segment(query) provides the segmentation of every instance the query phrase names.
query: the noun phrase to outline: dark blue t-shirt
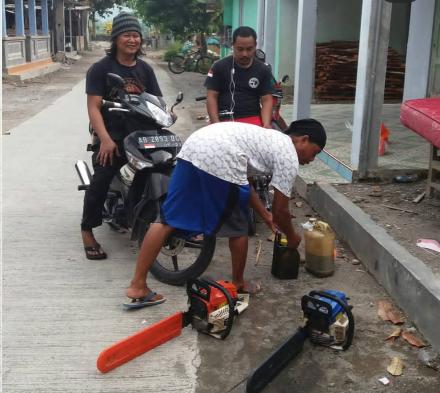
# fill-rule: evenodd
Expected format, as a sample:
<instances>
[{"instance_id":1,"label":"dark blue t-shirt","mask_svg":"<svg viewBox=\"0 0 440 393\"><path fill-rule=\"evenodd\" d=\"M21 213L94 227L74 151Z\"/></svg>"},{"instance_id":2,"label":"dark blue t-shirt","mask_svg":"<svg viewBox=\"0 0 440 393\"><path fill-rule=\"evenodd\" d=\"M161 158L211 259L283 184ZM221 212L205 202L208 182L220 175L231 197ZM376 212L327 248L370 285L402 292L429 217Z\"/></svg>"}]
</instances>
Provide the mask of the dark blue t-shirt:
<instances>
[{"instance_id":1,"label":"dark blue t-shirt","mask_svg":"<svg viewBox=\"0 0 440 393\"><path fill-rule=\"evenodd\" d=\"M272 76L270 67L256 58L249 68L243 68L233 63L233 57L229 56L214 63L206 78L205 87L209 90L213 90L219 92L218 103L219 112L233 110L235 118L239 118L251 116L255 116L260 114L260 98L265 95L272 93L271 80Z\"/></svg>"}]
</instances>

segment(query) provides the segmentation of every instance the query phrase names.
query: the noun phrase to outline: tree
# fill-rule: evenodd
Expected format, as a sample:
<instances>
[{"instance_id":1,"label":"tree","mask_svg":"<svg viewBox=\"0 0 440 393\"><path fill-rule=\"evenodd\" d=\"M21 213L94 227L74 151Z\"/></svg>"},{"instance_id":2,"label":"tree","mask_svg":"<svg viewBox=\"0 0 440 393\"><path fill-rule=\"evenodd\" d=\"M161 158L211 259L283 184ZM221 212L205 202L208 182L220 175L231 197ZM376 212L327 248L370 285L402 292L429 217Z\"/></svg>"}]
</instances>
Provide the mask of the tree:
<instances>
[{"instance_id":1,"label":"tree","mask_svg":"<svg viewBox=\"0 0 440 393\"><path fill-rule=\"evenodd\" d=\"M93 16L96 14L103 16L110 13L115 5L119 6L123 5L127 2L123 0L91 0L90 3L91 9L91 13Z\"/></svg>"},{"instance_id":2,"label":"tree","mask_svg":"<svg viewBox=\"0 0 440 393\"><path fill-rule=\"evenodd\" d=\"M104 25L103 28L105 32L107 35L111 35L112 29L112 21L106 21L105 23L104 21Z\"/></svg>"},{"instance_id":3,"label":"tree","mask_svg":"<svg viewBox=\"0 0 440 393\"><path fill-rule=\"evenodd\" d=\"M146 24L156 26L163 30L170 31L178 38L183 39L188 33L206 33L213 30L217 30L219 26L212 26L214 13L209 11L215 9L222 9L221 0L211 0L207 1L199 0L128 0L128 3L143 20ZM217 12L214 17L219 17Z\"/></svg>"}]
</instances>

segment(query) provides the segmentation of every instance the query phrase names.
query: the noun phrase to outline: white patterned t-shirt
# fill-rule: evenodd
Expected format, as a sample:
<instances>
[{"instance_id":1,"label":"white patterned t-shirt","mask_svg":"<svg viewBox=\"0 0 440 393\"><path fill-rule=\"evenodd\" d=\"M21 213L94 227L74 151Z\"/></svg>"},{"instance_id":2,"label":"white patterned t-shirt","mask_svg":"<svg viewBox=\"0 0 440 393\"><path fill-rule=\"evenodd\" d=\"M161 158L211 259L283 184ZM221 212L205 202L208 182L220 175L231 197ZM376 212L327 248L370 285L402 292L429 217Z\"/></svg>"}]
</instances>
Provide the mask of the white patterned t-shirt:
<instances>
[{"instance_id":1,"label":"white patterned t-shirt","mask_svg":"<svg viewBox=\"0 0 440 393\"><path fill-rule=\"evenodd\" d=\"M271 185L290 198L294 182L298 172L299 164L296 150L290 137L278 131L240 122L223 122L209 125L200 129L192 134L183 145L178 158L191 162L196 167L214 176L229 182L240 185L248 184L248 173L255 170L272 176Z\"/></svg>"}]
</instances>

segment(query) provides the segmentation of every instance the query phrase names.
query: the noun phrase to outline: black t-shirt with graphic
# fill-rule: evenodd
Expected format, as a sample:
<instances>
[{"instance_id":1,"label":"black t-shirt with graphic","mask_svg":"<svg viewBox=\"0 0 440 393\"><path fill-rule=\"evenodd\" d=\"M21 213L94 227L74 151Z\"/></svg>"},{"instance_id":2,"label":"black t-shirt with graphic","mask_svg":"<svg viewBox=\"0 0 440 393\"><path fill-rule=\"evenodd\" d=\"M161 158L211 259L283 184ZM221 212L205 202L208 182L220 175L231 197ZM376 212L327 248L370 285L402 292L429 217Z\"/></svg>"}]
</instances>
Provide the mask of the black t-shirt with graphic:
<instances>
[{"instance_id":1,"label":"black t-shirt with graphic","mask_svg":"<svg viewBox=\"0 0 440 393\"><path fill-rule=\"evenodd\" d=\"M260 114L260 97L272 93L270 67L256 58L249 68L243 68L234 63L231 55L214 63L205 81L205 87L209 90L213 90L219 92L218 104L219 112L224 110L228 111L233 110L235 118L239 118L251 116L255 116Z\"/></svg>"},{"instance_id":2,"label":"black t-shirt with graphic","mask_svg":"<svg viewBox=\"0 0 440 393\"><path fill-rule=\"evenodd\" d=\"M117 100L116 89L107 85L107 73L113 73L119 75L125 80L125 91L130 94L139 94L145 91L156 96L162 96L156 77L152 68L143 60L137 58L136 65L132 66L124 66L111 56L107 55L102 59L91 66L87 73L86 80L86 94L89 95L101 96L103 99L112 101ZM138 116L115 111L109 112L107 108L102 108L102 114L106 128L112 139L116 141L124 139L129 133L135 130L140 129L145 125L145 119Z\"/></svg>"}]
</instances>

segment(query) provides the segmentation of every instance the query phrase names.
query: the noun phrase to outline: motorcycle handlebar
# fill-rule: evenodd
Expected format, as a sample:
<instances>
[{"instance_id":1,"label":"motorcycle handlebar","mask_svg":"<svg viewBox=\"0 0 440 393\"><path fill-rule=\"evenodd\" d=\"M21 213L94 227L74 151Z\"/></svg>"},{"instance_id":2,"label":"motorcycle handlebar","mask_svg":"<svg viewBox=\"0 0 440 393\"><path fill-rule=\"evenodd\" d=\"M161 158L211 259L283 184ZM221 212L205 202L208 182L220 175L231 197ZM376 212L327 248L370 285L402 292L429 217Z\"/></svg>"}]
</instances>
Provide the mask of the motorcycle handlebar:
<instances>
[{"instance_id":1,"label":"motorcycle handlebar","mask_svg":"<svg viewBox=\"0 0 440 393\"><path fill-rule=\"evenodd\" d=\"M103 98L102 102L102 106L110 108L121 108L123 107L122 104L116 102L105 100Z\"/></svg>"}]
</instances>

